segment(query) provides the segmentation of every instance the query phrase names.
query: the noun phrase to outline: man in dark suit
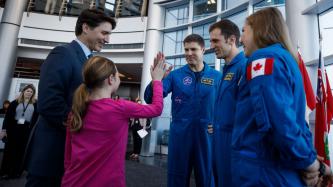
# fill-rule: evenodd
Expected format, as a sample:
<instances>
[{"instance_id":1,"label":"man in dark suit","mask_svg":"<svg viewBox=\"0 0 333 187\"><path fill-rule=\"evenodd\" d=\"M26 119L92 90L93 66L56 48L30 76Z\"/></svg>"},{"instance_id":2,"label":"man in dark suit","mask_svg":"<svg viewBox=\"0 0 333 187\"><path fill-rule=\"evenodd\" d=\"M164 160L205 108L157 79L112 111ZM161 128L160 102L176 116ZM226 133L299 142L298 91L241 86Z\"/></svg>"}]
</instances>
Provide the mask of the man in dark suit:
<instances>
[{"instance_id":1,"label":"man in dark suit","mask_svg":"<svg viewBox=\"0 0 333 187\"><path fill-rule=\"evenodd\" d=\"M71 109L73 94L75 90L82 82L82 68L84 63L91 55L93 51L100 51L105 43L109 43L109 36L116 25L115 20L100 10L84 10L78 18L75 29L76 39L68 44L56 47L52 50L43 64L41 70L39 86L38 110L40 115L38 119L34 133L31 138L27 160L27 167L28 173L26 187L45 187L60 186L62 177L64 172L64 150L66 135L66 131L65 124L68 114Z\"/></svg>"}]
</instances>

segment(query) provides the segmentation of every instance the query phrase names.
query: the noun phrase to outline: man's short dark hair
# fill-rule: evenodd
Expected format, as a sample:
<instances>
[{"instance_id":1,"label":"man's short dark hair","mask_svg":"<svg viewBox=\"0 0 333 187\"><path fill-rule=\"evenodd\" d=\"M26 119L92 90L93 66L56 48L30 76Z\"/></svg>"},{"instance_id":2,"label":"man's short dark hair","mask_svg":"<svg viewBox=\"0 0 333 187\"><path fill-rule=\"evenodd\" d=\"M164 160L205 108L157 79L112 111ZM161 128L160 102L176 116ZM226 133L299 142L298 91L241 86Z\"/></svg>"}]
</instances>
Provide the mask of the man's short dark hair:
<instances>
[{"instance_id":1,"label":"man's short dark hair","mask_svg":"<svg viewBox=\"0 0 333 187\"><path fill-rule=\"evenodd\" d=\"M116 23L115 19L111 17L105 12L101 10L95 9L86 9L82 11L77 20L76 25L75 31L75 35L78 36L82 34L82 26L85 22L89 27L93 28L98 27L101 23L105 22L109 22L112 26L112 29L115 29L116 25Z\"/></svg>"},{"instance_id":2,"label":"man's short dark hair","mask_svg":"<svg viewBox=\"0 0 333 187\"><path fill-rule=\"evenodd\" d=\"M240 32L238 26L234 23L231 21L227 19L223 19L211 25L209 29L209 32L211 32L215 29L219 29L221 32L221 33L225 38L226 41L230 36L234 35L236 39L236 45L238 48L239 44Z\"/></svg>"},{"instance_id":3,"label":"man's short dark hair","mask_svg":"<svg viewBox=\"0 0 333 187\"><path fill-rule=\"evenodd\" d=\"M186 36L183 42L183 44L193 42L197 43L203 48L205 48L205 44L204 40L200 35L196 34L191 34L187 36Z\"/></svg>"}]
</instances>

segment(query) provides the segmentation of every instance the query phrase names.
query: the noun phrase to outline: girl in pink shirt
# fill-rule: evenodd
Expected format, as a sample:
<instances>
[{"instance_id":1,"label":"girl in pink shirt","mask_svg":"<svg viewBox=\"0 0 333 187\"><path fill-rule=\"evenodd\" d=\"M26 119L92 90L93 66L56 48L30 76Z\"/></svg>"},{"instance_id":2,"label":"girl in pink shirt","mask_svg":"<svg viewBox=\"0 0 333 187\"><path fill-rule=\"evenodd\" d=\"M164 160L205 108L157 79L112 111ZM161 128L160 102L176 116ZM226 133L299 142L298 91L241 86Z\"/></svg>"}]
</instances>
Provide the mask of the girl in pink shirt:
<instances>
[{"instance_id":1,"label":"girl in pink shirt","mask_svg":"<svg viewBox=\"0 0 333 187\"><path fill-rule=\"evenodd\" d=\"M117 91L120 83L119 75L115 65L112 61L103 57L96 56L89 59L85 65L83 71L83 82L79 87L74 94L72 110L72 114L69 119L67 133L65 151L65 172L62 181L62 187L78 187L82 186L89 187L125 187L125 156L128 132L128 122L129 118L148 118L155 117L160 115L163 107L162 86L161 80L164 74L163 62L163 58L158 57L155 61L158 65L151 69L151 74L153 81L153 89L154 93L152 105L142 105L134 102L123 100L115 100L111 99L111 94Z\"/></svg>"}]
</instances>

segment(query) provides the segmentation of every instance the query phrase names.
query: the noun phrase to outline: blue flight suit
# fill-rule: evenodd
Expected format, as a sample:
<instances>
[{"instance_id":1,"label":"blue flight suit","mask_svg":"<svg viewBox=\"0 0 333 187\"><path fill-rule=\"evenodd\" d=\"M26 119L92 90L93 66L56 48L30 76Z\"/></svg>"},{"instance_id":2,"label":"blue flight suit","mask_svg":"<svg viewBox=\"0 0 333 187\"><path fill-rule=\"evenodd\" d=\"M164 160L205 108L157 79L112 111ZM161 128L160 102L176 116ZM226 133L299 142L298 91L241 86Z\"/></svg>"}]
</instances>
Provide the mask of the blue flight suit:
<instances>
[{"instance_id":1,"label":"blue flight suit","mask_svg":"<svg viewBox=\"0 0 333 187\"><path fill-rule=\"evenodd\" d=\"M281 44L274 44L272 45L255 51L249 58L247 63L246 78L241 80L239 89L235 121L232 137L232 160L233 186L304 186L299 174L301 170L306 168L316 160L316 152L313 147L312 138L311 133L305 120L305 96L301 74L297 63L288 51L283 48ZM273 57L273 63L271 67L272 72L268 73L270 68L268 62L264 67L254 60ZM262 67L265 69L265 74L250 78L254 71L260 71Z\"/></svg>"},{"instance_id":2,"label":"blue flight suit","mask_svg":"<svg viewBox=\"0 0 333 187\"><path fill-rule=\"evenodd\" d=\"M213 144L213 170L216 187L227 187L232 185L231 162L231 140L235 114L238 88L238 84L241 78L243 73L242 69L245 69L247 59L246 58L243 52L241 52L233 58L231 62L223 67L223 71L221 83L219 87L218 94L215 107L214 123Z\"/></svg>"},{"instance_id":3,"label":"blue flight suit","mask_svg":"<svg viewBox=\"0 0 333 187\"><path fill-rule=\"evenodd\" d=\"M208 126L212 125L213 119L214 104L216 99L216 93L221 77L221 73L211 68L204 62L204 69L200 72L193 72L188 65L173 71L163 80L163 96L165 97L172 91L172 121L170 127L168 150L168 187L185 187L189 186L191 172L194 168L196 184L197 186L210 187L213 180L212 175L212 161L211 132L208 132ZM148 85L145 91L145 102L150 103L152 95L151 85Z\"/></svg>"}]
</instances>

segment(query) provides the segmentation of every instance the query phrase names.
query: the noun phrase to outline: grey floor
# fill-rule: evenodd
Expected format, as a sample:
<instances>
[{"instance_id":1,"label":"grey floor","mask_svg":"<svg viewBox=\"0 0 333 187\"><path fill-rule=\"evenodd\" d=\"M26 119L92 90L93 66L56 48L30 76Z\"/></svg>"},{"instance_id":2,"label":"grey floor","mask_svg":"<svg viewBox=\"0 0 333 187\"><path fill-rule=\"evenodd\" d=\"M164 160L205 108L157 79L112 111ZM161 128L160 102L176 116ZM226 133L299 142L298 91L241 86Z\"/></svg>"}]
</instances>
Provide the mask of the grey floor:
<instances>
[{"instance_id":1,"label":"grey floor","mask_svg":"<svg viewBox=\"0 0 333 187\"><path fill-rule=\"evenodd\" d=\"M167 187L167 169L166 171L167 163L167 157L164 155L156 155L152 157L140 157L139 161L126 160L126 181L127 187ZM6 180L0 180L0 187L24 187L25 183L25 177L26 173L24 173L22 177L18 179ZM194 183L193 176L191 179L191 186L195 186ZM0 161L2 160L2 156L3 152L0 152Z\"/></svg>"}]
</instances>

